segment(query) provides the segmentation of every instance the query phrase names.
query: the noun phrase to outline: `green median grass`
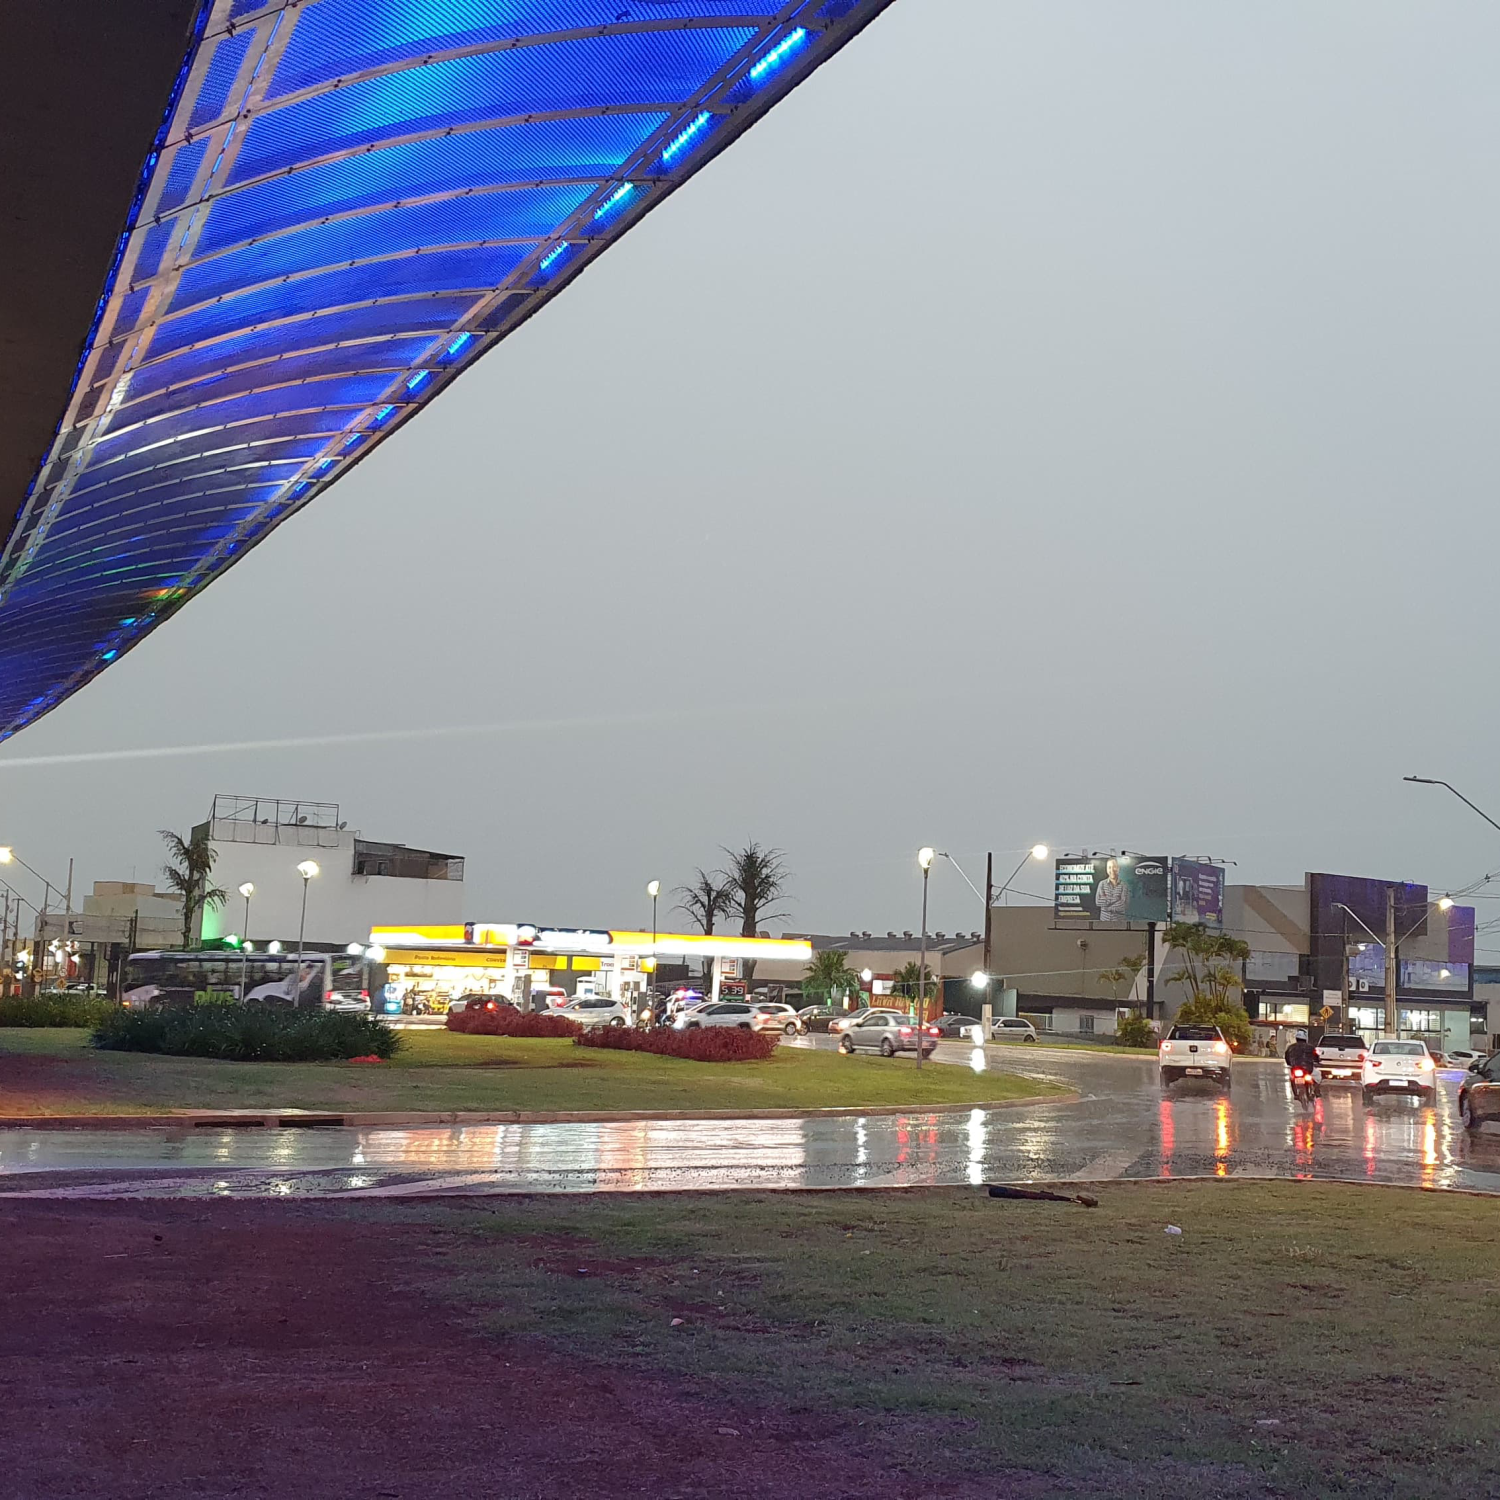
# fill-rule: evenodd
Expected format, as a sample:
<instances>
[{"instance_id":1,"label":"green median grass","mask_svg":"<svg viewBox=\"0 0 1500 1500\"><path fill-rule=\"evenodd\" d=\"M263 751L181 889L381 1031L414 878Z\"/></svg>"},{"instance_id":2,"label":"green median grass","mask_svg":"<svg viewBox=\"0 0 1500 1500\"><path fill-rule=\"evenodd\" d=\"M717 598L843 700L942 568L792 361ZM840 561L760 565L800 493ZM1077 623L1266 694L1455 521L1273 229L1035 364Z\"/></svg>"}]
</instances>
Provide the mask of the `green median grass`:
<instances>
[{"instance_id":1,"label":"green median grass","mask_svg":"<svg viewBox=\"0 0 1500 1500\"><path fill-rule=\"evenodd\" d=\"M1443 1500L1496 1494L1500 1447L1493 1420L1500 1359L1488 1317L1500 1291L1500 1201L1341 1185L1205 1183L1105 1188L1100 1208L991 1200L980 1191L499 1199L404 1212L453 1231L459 1248L416 1283L496 1333L532 1339L576 1358L674 1380L737 1428L761 1409L838 1428L854 1446L911 1478L911 1494L1144 1496L1153 1500L1330 1496Z\"/></svg>"},{"instance_id":2,"label":"green median grass","mask_svg":"<svg viewBox=\"0 0 1500 1500\"><path fill-rule=\"evenodd\" d=\"M85 1030L0 1030L0 1116L156 1113L177 1109L284 1108L349 1111L701 1111L955 1105L1060 1097L1061 1090L999 1071L974 1072L967 1067L928 1063L919 1072L911 1059L848 1058L829 1052L782 1048L766 1063L700 1064L642 1054L579 1048L567 1040L521 1040L420 1031L404 1031L401 1051L388 1063L243 1063L92 1050Z\"/></svg>"}]
</instances>

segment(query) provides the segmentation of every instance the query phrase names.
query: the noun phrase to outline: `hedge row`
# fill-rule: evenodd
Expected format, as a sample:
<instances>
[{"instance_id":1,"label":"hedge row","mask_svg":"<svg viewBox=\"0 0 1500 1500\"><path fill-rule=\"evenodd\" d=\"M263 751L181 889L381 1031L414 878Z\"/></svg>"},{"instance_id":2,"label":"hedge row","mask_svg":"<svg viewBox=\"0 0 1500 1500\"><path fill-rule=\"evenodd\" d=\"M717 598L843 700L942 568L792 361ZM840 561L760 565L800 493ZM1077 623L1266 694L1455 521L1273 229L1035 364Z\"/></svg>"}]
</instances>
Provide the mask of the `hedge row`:
<instances>
[{"instance_id":1,"label":"hedge row","mask_svg":"<svg viewBox=\"0 0 1500 1500\"><path fill-rule=\"evenodd\" d=\"M500 1005L494 1010L469 1010L448 1013L445 1024L448 1030L464 1034L524 1038L557 1038L578 1037L584 1029L580 1023L572 1019L546 1013L523 1013L510 1006Z\"/></svg>"},{"instance_id":2,"label":"hedge row","mask_svg":"<svg viewBox=\"0 0 1500 1500\"><path fill-rule=\"evenodd\" d=\"M257 1005L225 1004L184 1009L166 1008L138 1011L116 1008L97 1027L91 1039L95 1048L242 1061L312 1062L373 1056L388 1060L401 1047L401 1037L381 1021L366 1014L273 1008Z\"/></svg>"},{"instance_id":3,"label":"hedge row","mask_svg":"<svg viewBox=\"0 0 1500 1500\"><path fill-rule=\"evenodd\" d=\"M101 1023L119 1007L106 997L44 991L31 998L16 997L0 999L0 1027L92 1027Z\"/></svg>"},{"instance_id":4,"label":"hedge row","mask_svg":"<svg viewBox=\"0 0 1500 1500\"><path fill-rule=\"evenodd\" d=\"M725 1027L699 1028L684 1030L665 1028L642 1030L626 1027L596 1027L575 1037L575 1045L613 1050L637 1051L701 1062L764 1061L774 1055L780 1035Z\"/></svg>"}]
</instances>

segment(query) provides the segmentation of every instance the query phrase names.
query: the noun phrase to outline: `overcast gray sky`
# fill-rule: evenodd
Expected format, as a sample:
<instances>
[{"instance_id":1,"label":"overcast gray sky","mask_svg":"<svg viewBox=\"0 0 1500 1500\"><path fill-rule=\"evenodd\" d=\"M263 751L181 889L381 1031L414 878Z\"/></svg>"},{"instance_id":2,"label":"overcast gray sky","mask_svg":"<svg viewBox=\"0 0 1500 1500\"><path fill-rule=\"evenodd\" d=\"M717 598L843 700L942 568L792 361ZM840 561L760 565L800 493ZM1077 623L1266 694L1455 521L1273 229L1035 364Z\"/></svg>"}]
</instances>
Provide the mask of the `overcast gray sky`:
<instances>
[{"instance_id":1,"label":"overcast gray sky","mask_svg":"<svg viewBox=\"0 0 1500 1500\"><path fill-rule=\"evenodd\" d=\"M949 848L978 880L988 847L1007 868L1028 844L1222 855L1247 879L1296 882L1308 867L1453 885L1500 867L1500 838L1445 793L1402 785L1406 771L1445 777L1500 810L1492 668L1500 203L1494 189L1500 11L1491 1L1286 0L1249 7L1189 0L901 0L868 32L425 413L109 673L0 752L1 837L50 872L77 858L79 879L149 877L161 860L154 829L201 820L215 790L334 800L365 834L466 854L470 917L622 925L647 918L646 879L673 885L750 837L785 848L795 882L789 928L914 927L919 844ZM495 733L7 770L17 756L444 726L507 726ZM977 926L977 902L950 869L933 874L933 927Z\"/></svg>"}]
</instances>

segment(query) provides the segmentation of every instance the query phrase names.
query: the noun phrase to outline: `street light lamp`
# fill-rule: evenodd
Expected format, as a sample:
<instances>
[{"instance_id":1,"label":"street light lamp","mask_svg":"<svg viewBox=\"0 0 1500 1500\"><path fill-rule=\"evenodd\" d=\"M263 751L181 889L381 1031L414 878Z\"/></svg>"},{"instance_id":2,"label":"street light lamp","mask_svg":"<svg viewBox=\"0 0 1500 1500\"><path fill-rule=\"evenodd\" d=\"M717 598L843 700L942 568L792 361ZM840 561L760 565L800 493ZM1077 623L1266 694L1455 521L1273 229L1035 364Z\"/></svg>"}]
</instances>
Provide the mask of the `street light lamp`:
<instances>
[{"instance_id":1,"label":"street light lamp","mask_svg":"<svg viewBox=\"0 0 1500 1500\"><path fill-rule=\"evenodd\" d=\"M984 991L990 982L990 976L982 970L977 970L970 976L970 983L973 988L980 991Z\"/></svg>"},{"instance_id":2,"label":"street light lamp","mask_svg":"<svg viewBox=\"0 0 1500 1500\"><path fill-rule=\"evenodd\" d=\"M247 881L241 884L238 889L245 902L245 918L243 935L246 940L242 945L242 978L240 1000L243 1005L248 995L248 956L250 949L249 937L250 901L255 889L252 882Z\"/></svg>"},{"instance_id":3,"label":"street light lamp","mask_svg":"<svg viewBox=\"0 0 1500 1500\"><path fill-rule=\"evenodd\" d=\"M292 1002L294 1006L300 1004L303 949L308 888L311 880L320 874L320 868L317 862L309 859L299 863L296 868L303 881L298 948L293 978Z\"/></svg>"},{"instance_id":4,"label":"street light lamp","mask_svg":"<svg viewBox=\"0 0 1500 1500\"><path fill-rule=\"evenodd\" d=\"M1436 902L1439 909L1446 912L1452 908L1455 903L1453 898L1449 895L1445 895Z\"/></svg>"}]
</instances>

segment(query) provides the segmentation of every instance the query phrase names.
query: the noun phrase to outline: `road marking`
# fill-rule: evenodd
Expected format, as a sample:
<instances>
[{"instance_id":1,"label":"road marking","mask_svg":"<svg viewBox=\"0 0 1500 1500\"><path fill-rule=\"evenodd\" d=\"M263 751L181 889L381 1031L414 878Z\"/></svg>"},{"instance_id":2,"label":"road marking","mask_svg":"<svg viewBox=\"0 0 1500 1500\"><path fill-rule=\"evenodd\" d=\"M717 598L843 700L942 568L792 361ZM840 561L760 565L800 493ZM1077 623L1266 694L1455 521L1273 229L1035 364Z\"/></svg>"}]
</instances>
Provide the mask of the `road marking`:
<instances>
[{"instance_id":1,"label":"road marking","mask_svg":"<svg viewBox=\"0 0 1500 1500\"><path fill-rule=\"evenodd\" d=\"M1098 1181L1113 1180L1122 1176L1141 1154L1140 1150L1121 1150L1102 1155L1066 1177L1066 1181Z\"/></svg>"}]
</instances>

